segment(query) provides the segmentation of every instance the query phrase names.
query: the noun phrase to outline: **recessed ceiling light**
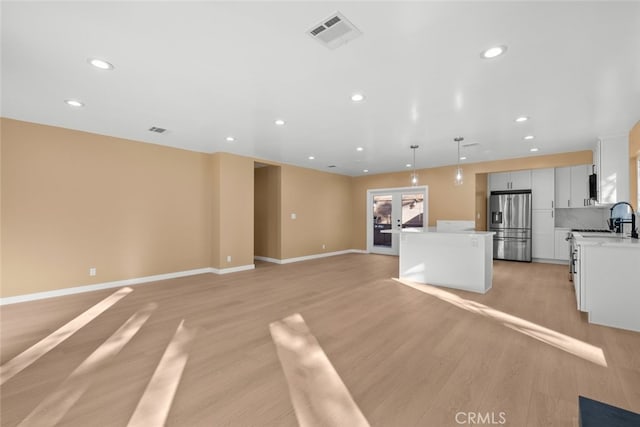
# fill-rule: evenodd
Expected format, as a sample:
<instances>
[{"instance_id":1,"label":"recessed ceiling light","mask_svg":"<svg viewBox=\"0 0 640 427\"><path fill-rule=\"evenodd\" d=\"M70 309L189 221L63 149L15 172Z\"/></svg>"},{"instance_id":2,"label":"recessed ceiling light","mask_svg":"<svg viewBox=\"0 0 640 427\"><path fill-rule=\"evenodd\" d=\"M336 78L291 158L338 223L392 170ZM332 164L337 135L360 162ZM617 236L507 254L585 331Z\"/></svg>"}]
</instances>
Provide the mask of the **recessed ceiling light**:
<instances>
[{"instance_id":1,"label":"recessed ceiling light","mask_svg":"<svg viewBox=\"0 0 640 427\"><path fill-rule=\"evenodd\" d=\"M363 171L364 173L368 173L370 171L368 169L364 169Z\"/></svg>"},{"instance_id":2,"label":"recessed ceiling light","mask_svg":"<svg viewBox=\"0 0 640 427\"><path fill-rule=\"evenodd\" d=\"M413 165L409 163L404 166L408 168L409 168Z\"/></svg>"},{"instance_id":3,"label":"recessed ceiling light","mask_svg":"<svg viewBox=\"0 0 640 427\"><path fill-rule=\"evenodd\" d=\"M531 152L535 152L539 151L539 149L534 147L535 148L531 148L530 151Z\"/></svg>"},{"instance_id":4,"label":"recessed ceiling light","mask_svg":"<svg viewBox=\"0 0 640 427\"><path fill-rule=\"evenodd\" d=\"M529 118L528 116L520 116L515 119L515 122L524 122L530 119Z\"/></svg>"},{"instance_id":5,"label":"recessed ceiling light","mask_svg":"<svg viewBox=\"0 0 640 427\"><path fill-rule=\"evenodd\" d=\"M274 123L279 126L283 126L285 123L285 121L280 119L277 120L276 119Z\"/></svg>"},{"instance_id":6,"label":"recessed ceiling light","mask_svg":"<svg viewBox=\"0 0 640 427\"><path fill-rule=\"evenodd\" d=\"M229 137L226 137L226 141L228 142L232 142L235 141L235 138L231 136L227 136Z\"/></svg>"},{"instance_id":7,"label":"recessed ceiling light","mask_svg":"<svg viewBox=\"0 0 640 427\"><path fill-rule=\"evenodd\" d=\"M465 160L468 158L466 156L462 156L461 155L460 160Z\"/></svg>"},{"instance_id":8,"label":"recessed ceiling light","mask_svg":"<svg viewBox=\"0 0 640 427\"><path fill-rule=\"evenodd\" d=\"M114 69L114 66L110 63L104 60L96 58L89 58L88 61L89 64L99 69L106 70L110 70Z\"/></svg>"},{"instance_id":9,"label":"recessed ceiling light","mask_svg":"<svg viewBox=\"0 0 640 427\"><path fill-rule=\"evenodd\" d=\"M481 56L486 59L491 59L499 56L505 53L507 49L507 47L503 45L499 45L501 46L495 46L488 49L482 52Z\"/></svg>"},{"instance_id":10,"label":"recessed ceiling light","mask_svg":"<svg viewBox=\"0 0 640 427\"><path fill-rule=\"evenodd\" d=\"M67 105L78 108L84 106L84 102L83 104L81 101L73 99L68 99L64 101Z\"/></svg>"},{"instance_id":11,"label":"recessed ceiling light","mask_svg":"<svg viewBox=\"0 0 640 427\"><path fill-rule=\"evenodd\" d=\"M535 138L534 137L533 135L528 135L523 138L523 139L527 140L531 140Z\"/></svg>"},{"instance_id":12,"label":"recessed ceiling light","mask_svg":"<svg viewBox=\"0 0 640 427\"><path fill-rule=\"evenodd\" d=\"M362 147L358 147L357 146L356 151L360 152L364 150L364 148Z\"/></svg>"},{"instance_id":13,"label":"recessed ceiling light","mask_svg":"<svg viewBox=\"0 0 640 427\"><path fill-rule=\"evenodd\" d=\"M360 93L356 93L352 95L351 99L355 102L360 102L364 100L364 95Z\"/></svg>"},{"instance_id":14,"label":"recessed ceiling light","mask_svg":"<svg viewBox=\"0 0 640 427\"><path fill-rule=\"evenodd\" d=\"M313 160L316 158L313 156L309 156L308 158L309 160Z\"/></svg>"}]
</instances>

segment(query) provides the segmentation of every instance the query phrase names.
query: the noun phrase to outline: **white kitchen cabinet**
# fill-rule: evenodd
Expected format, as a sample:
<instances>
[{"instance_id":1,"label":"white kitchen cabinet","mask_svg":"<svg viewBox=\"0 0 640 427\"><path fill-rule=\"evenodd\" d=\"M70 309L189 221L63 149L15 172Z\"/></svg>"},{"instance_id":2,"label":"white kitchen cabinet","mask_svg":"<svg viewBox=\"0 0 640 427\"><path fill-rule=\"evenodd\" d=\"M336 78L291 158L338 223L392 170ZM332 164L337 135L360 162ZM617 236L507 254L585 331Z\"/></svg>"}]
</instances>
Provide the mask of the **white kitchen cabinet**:
<instances>
[{"instance_id":1,"label":"white kitchen cabinet","mask_svg":"<svg viewBox=\"0 0 640 427\"><path fill-rule=\"evenodd\" d=\"M525 170L523 171L511 172L510 174L511 190L516 190L531 189L531 170Z\"/></svg>"},{"instance_id":2,"label":"white kitchen cabinet","mask_svg":"<svg viewBox=\"0 0 640 427\"><path fill-rule=\"evenodd\" d=\"M510 181L509 182L510 172L502 172L500 173L493 173L489 174L489 191L501 191L508 190Z\"/></svg>"},{"instance_id":3,"label":"white kitchen cabinet","mask_svg":"<svg viewBox=\"0 0 640 427\"><path fill-rule=\"evenodd\" d=\"M588 183L590 174L592 169L591 165L580 165L576 166L555 168L555 208L580 208L592 205L593 201L589 199Z\"/></svg>"},{"instance_id":4,"label":"white kitchen cabinet","mask_svg":"<svg viewBox=\"0 0 640 427\"><path fill-rule=\"evenodd\" d=\"M553 211L548 209L546 210L532 210L532 257L536 259L554 259L555 234Z\"/></svg>"},{"instance_id":5,"label":"white kitchen cabinet","mask_svg":"<svg viewBox=\"0 0 640 427\"><path fill-rule=\"evenodd\" d=\"M556 199L555 208L570 208L571 189L571 167L561 167L555 169L555 201Z\"/></svg>"},{"instance_id":6,"label":"white kitchen cabinet","mask_svg":"<svg viewBox=\"0 0 640 427\"><path fill-rule=\"evenodd\" d=\"M492 191L520 190L531 189L531 170L526 170L524 171L507 172L493 173L489 174L489 190Z\"/></svg>"},{"instance_id":7,"label":"white kitchen cabinet","mask_svg":"<svg viewBox=\"0 0 640 427\"><path fill-rule=\"evenodd\" d=\"M638 301L640 301L640 286L632 279L637 276L637 267L640 260L640 246L631 239L620 240L605 238L610 243L598 243L594 238L584 244L577 243L580 258L581 310L588 312L588 322L597 324L640 332L640 316L638 316Z\"/></svg>"},{"instance_id":8,"label":"white kitchen cabinet","mask_svg":"<svg viewBox=\"0 0 640 427\"><path fill-rule=\"evenodd\" d=\"M566 240L569 232L570 232L570 228L555 228L554 232L555 236L554 253L554 259L562 261L569 261L569 254L570 246L569 241Z\"/></svg>"},{"instance_id":9,"label":"white kitchen cabinet","mask_svg":"<svg viewBox=\"0 0 640 427\"><path fill-rule=\"evenodd\" d=\"M621 201L629 201L630 193L629 185L630 181L629 173L628 148L628 135L622 135L613 137L604 137L599 139L596 146L595 155L596 171L598 175L598 200L602 203L615 203Z\"/></svg>"},{"instance_id":10,"label":"white kitchen cabinet","mask_svg":"<svg viewBox=\"0 0 640 427\"><path fill-rule=\"evenodd\" d=\"M589 197L589 176L592 170L591 165L571 166L571 207L584 207L593 204Z\"/></svg>"},{"instance_id":11,"label":"white kitchen cabinet","mask_svg":"<svg viewBox=\"0 0 640 427\"><path fill-rule=\"evenodd\" d=\"M549 210L554 208L554 202L555 198L554 193L555 172L553 168L549 168L545 169L536 169L531 171L532 208L534 210L544 209L545 210Z\"/></svg>"},{"instance_id":12,"label":"white kitchen cabinet","mask_svg":"<svg viewBox=\"0 0 640 427\"><path fill-rule=\"evenodd\" d=\"M530 171L531 179L532 201L532 257L535 259L554 259L555 246L554 194L555 169L551 168L546 169L537 169Z\"/></svg>"}]
</instances>

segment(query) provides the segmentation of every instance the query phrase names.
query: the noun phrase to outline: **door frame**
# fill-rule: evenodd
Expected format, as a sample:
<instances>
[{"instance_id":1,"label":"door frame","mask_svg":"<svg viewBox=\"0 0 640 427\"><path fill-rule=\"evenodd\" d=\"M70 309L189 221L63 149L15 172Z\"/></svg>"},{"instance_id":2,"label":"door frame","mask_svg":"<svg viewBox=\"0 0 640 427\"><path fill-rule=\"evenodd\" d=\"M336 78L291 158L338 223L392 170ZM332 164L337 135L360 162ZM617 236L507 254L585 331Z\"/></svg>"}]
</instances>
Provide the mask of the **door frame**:
<instances>
[{"instance_id":1,"label":"door frame","mask_svg":"<svg viewBox=\"0 0 640 427\"><path fill-rule=\"evenodd\" d=\"M366 223L367 253L372 253L394 255L398 255L399 245L399 234L392 234L392 247L386 250L373 246L373 217L372 213L373 199L373 195L386 194L398 194L414 192L419 192L424 193L423 229L426 230L428 226L428 211L429 207L428 200L428 185L416 186L390 188L367 189L366 202L365 210L366 214Z\"/></svg>"}]
</instances>

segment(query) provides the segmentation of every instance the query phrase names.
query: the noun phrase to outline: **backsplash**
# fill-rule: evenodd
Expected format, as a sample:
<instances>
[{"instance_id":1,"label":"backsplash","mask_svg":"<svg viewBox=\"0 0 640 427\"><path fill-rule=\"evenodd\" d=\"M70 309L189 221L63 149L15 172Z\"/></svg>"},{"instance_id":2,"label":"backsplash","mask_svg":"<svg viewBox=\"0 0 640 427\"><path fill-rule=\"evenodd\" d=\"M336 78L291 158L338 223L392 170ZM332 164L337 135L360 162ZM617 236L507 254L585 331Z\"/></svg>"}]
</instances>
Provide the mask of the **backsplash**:
<instances>
[{"instance_id":1,"label":"backsplash","mask_svg":"<svg viewBox=\"0 0 640 427\"><path fill-rule=\"evenodd\" d=\"M591 208L563 208L555 209L555 227L572 228L583 228L606 229L608 228L607 221L610 215L610 211L609 208L589 207Z\"/></svg>"}]
</instances>

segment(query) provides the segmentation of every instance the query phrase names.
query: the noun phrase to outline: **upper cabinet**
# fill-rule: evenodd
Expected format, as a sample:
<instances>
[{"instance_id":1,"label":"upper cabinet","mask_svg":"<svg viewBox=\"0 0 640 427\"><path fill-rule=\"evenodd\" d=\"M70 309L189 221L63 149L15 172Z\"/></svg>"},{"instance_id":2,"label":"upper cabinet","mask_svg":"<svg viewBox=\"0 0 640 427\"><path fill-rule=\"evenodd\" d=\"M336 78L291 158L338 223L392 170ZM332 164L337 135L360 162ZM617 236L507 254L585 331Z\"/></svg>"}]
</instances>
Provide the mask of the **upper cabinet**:
<instances>
[{"instance_id":1,"label":"upper cabinet","mask_svg":"<svg viewBox=\"0 0 640 427\"><path fill-rule=\"evenodd\" d=\"M571 167L561 167L555 169L555 208L566 208L570 207L571 191Z\"/></svg>"},{"instance_id":2,"label":"upper cabinet","mask_svg":"<svg viewBox=\"0 0 640 427\"><path fill-rule=\"evenodd\" d=\"M598 199L600 203L615 203L621 201L629 201L630 192L629 187L630 180L629 175L628 144L628 135L621 135L621 136L601 138L597 141L595 153L596 172L598 175L599 186L598 191Z\"/></svg>"},{"instance_id":3,"label":"upper cabinet","mask_svg":"<svg viewBox=\"0 0 640 427\"><path fill-rule=\"evenodd\" d=\"M519 190L531 189L531 170L526 170L524 171L493 173L489 175L489 190L492 191Z\"/></svg>"},{"instance_id":4,"label":"upper cabinet","mask_svg":"<svg viewBox=\"0 0 640 427\"><path fill-rule=\"evenodd\" d=\"M555 200L554 191L554 183L555 179L554 168L548 168L546 169L536 169L531 171L532 206L532 209L537 210L544 210L553 209Z\"/></svg>"},{"instance_id":5,"label":"upper cabinet","mask_svg":"<svg viewBox=\"0 0 640 427\"><path fill-rule=\"evenodd\" d=\"M593 202L589 197L589 177L592 167L591 165L580 165L576 166L555 168L555 198L556 202L555 207L560 208L575 208L591 206Z\"/></svg>"},{"instance_id":6,"label":"upper cabinet","mask_svg":"<svg viewBox=\"0 0 640 427\"><path fill-rule=\"evenodd\" d=\"M510 172L511 185L510 189L515 190L531 189L531 170L524 170L526 171Z\"/></svg>"},{"instance_id":7,"label":"upper cabinet","mask_svg":"<svg viewBox=\"0 0 640 427\"><path fill-rule=\"evenodd\" d=\"M592 165L571 166L571 199L572 207L583 207L592 205L594 201L591 200L589 196L589 176L592 170Z\"/></svg>"}]
</instances>

